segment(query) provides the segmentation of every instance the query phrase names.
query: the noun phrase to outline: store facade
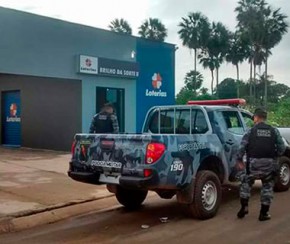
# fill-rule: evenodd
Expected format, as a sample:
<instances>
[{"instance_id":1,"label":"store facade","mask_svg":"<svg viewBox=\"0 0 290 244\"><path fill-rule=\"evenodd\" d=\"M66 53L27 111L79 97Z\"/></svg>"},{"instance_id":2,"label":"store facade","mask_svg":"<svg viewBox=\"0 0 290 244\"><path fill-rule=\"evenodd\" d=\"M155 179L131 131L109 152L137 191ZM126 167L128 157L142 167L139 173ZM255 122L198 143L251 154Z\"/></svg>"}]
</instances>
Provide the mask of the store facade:
<instances>
[{"instance_id":1,"label":"store facade","mask_svg":"<svg viewBox=\"0 0 290 244\"><path fill-rule=\"evenodd\" d=\"M115 106L122 132L133 133L141 131L144 118L149 108L155 105L174 104L174 86L175 46L170 44L150 41L136 37L119 34L108 31L4 8L0 8L0 29L1 33L0 44L0 117L1 133L0 140L2 145L61 150L69 151L73 135L80 132L87 133L93 115L98 112L102 105L107 102L111 102Z\"/></svg>"}]
</instances>

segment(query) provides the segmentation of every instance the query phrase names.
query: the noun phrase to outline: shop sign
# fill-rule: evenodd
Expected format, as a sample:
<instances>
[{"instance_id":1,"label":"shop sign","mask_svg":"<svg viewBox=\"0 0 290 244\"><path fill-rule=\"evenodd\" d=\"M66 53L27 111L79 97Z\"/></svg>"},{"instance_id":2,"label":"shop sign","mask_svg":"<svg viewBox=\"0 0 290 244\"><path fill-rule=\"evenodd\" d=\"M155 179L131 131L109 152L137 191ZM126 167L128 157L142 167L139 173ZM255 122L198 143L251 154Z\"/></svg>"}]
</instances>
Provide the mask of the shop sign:
<instances>
[{"instance_id":1,"label":"shop sign","mask_svg":"<svg viewBox=\"0 0 290 244\"><path fill-rule=\"evenodd\" d=\"M152 77L152 85L153 89L146 89L145 94L148 97L167 97L167 92L163 91L162 92L161 86L162 88L162 78L160 74L161 73L154 73Z\"/></svg>"},{"instance_id":2,"label":"shop sign","mask_svg":"<svg viewBox=\"0 0 290 244\"><path fill-rule=\"evenodd\" d=\"M139 77L139 67L138 63L134 62L121 61L117 60L95 57L80 55L79 66L79 72L81 73L92 74L103 76L112 76L124 78L134 78L134 79Z\"/></svg>"},{"instance_id":3,"label":"shop sign","mask_svg":"<svg viewBox=\"0 0 290 244\"><path fill-rule=\"evenodd\" d=\"M126 78L138 78L139 76L139 67L138 63L115 60L103 58L98 58L98 73L99 75L110 76L114 76Z\"/></svg>"},{"instance_id":4,"label":"shop sign","mask_svg":"<svg viewBox=\"0 0 290 244\"><path fill-rule=\"evenodd\" d=\"M93 74L98 74L98 58L89 56L80 55L79 66L79 71L80 73Z\"/></svg>"},{"instance_id":5,"label":"shop sign","mask_svg":"<svg viewBox=\"0 0 290 244\"><path fill-rule=\"evenodd\" d=\"M9 116L6 117L6 122L21 122L21 118L17 116L17 112L18 112L17 108L17 104L16 103L12 103L9 108L10 112L9 111Z\"/></svg>"}]
</instances>

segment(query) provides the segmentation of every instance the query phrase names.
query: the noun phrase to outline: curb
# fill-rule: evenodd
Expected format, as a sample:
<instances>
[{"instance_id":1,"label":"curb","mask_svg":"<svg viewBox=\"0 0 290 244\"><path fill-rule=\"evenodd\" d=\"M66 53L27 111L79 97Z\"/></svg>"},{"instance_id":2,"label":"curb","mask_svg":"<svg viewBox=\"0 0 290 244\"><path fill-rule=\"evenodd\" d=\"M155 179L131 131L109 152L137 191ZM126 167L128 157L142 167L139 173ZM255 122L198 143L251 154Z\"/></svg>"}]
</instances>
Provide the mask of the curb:
<instances>
[{"instance_id":1,"label":"curb","mask_svg":"<svg viewBox=\"0 0 290 244\"><path fill-rule=\"evenodd\" d=\"M46 208L28 211L22 212L2 218L0 221L0 234L20 231L26 229L32 228L38 226L54 223L67 218L89 213L89 212L100 213L111 211L115 210L121 207L116 201L113 194L107 196L96 199L89 199L81 201L73 201L68 203L51 206Z\"/></svg>"}]
</instances>

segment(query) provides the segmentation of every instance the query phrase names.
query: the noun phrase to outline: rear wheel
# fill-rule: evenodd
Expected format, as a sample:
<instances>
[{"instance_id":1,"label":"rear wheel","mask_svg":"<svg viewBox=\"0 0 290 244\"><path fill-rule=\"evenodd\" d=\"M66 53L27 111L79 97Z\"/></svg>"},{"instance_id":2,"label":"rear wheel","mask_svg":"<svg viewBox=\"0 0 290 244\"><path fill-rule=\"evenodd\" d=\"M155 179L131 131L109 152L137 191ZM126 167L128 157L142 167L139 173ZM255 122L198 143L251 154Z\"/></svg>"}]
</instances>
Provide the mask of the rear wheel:
<instances>
[{"instance_id":1,"label":"rear wheel","mask_svg":"<svg viewBox=\"0 0 290 244\"><path fill-rule=\"evenodd\" d=\"M279 169L277 178L275 183L274 190L274 191L279 192L286 191L289 189L290 185L290 160L286 157L281 157L279 163Z\"/></svg>"},{"instance_id":2,"label":"rear wheel","mask_svg":"<svg viewBox=\"0 0 290 244\"><path fill-rule=\"evenodd\" d=\"M148 191L141 190L137 190L127 189L120 186L118 186L115 194L118 201L121 204L127 209L132 210L139 208L145 199L147 195Z\"/></svg>"},{"instance_id":3,"label":"rear wheel","mask_svg":"<svg viewBox=\"0 0 290 244\"><path fill-rule=\"evenodd\" d=\"M192 203L188 205L189 212L191 216L200 219L207 219L211 218L215 216L218 210L221 200L221 194L222 194L220 181L216 174L210 171L203 170L197 173L196 181L193 194L194 194Z\"/></svg>"}]
</instances>

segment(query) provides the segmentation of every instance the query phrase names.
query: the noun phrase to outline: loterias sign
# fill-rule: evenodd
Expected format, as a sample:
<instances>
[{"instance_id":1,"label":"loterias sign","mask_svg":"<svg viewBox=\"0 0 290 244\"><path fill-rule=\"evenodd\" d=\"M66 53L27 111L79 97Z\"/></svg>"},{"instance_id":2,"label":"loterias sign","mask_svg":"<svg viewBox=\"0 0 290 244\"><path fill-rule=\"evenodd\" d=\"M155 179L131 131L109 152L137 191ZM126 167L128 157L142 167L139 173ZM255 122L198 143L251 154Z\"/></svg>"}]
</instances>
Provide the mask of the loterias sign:
<instances>
[{"instance_id":1,"label":"loterias sign","mask_svg":"<svg viewBox=\"0 0 290 244\"><path fill-rule=\"evenodd\" d=\"M80 73L93 74L103 76L112 76L126 78L138 78L139 76L139 67L138 63L134 62L122 61L104 58L87 56L83 55L80 55L79 64L79 68L78 72Z\"/></svg>"}]
</instances>

